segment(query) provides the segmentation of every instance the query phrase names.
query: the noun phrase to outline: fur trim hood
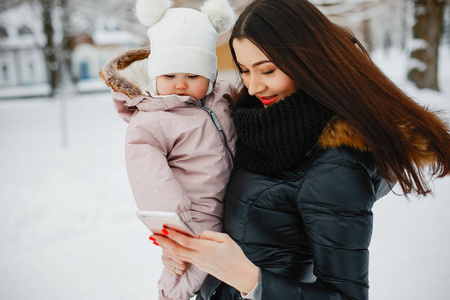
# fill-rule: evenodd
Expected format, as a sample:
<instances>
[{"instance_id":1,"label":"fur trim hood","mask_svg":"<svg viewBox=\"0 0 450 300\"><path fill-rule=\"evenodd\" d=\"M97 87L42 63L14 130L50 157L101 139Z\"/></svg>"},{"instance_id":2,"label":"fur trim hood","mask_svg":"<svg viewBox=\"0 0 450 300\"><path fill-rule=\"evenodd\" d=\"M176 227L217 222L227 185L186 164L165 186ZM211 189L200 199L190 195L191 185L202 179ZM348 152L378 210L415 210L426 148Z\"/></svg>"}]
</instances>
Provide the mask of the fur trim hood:
<instances>
[{"instance_id":1,"label":"fur trim hood","mask_svg":"<svg viewBox=\"0 0 450 300\"><path fill-rule=\"evenodd\" d=\"M356 149L362 152L370 152L371 150L362 138L356 129L344 119L336 115L325 127L318 141L320 146L325 149L346 146ZM413 127L405 125L401 127L403 134L403 143L410 144L416 149L416 156L412 158L418 167L422 167L429 166L435 163L436 157L427 140L423 136L416 133Z\"/></svg>"},{"instance_id":2,"label":"fur trim hood","mask_svg":"<svg viewBox=\"0 0 450 300\"><path fill-rule=\"evenodd\" d=\"M110 87L114 91L123 93L130 98L133 98L137 96L146 95L145 89L150 83L146 68L147 64L147 60L150 53L149 47L148 47L126 51L121 54L106 64L99 72L100 76L104 81L106 85Z\"/></svg>"}]
</instances>

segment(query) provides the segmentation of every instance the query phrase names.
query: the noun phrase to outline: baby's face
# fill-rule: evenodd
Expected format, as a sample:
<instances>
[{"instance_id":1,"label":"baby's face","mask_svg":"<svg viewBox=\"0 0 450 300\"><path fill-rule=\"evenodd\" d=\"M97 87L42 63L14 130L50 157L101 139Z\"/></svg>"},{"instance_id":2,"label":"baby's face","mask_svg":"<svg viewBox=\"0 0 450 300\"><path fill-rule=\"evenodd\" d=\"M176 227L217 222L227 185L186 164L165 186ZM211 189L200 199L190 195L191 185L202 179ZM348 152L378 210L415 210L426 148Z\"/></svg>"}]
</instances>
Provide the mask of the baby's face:
<instances>
[{"instance_id":1,"label":"baby's face","mask_svg":"<svg viewBox=\"0 0 450 300\"><path fill-rule=\"evenodd\" d=\"M157 91L159 95L170 95L174 94L179 95L185 95L193 97L198 100L201 100L206 94L208 90L209 85L209 81L207 78L197 75L193 74L179 73L173 73L160 76L156 77L156 83Z\"/></svg>"}]
</instances>

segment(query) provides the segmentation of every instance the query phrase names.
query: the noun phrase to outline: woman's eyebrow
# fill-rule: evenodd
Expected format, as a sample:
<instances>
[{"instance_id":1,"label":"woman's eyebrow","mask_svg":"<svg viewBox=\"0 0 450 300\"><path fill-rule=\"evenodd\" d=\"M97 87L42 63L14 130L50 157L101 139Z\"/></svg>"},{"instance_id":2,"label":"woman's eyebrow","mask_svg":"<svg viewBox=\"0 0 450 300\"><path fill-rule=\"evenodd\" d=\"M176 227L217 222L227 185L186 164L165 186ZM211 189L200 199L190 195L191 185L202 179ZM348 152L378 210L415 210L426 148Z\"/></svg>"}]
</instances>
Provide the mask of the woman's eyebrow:
<instances>
[{"instance_id":1,"label":"woman's eyebrow","mask_svg":"<svg viewBox=\"0 0 450 300\"><path fill-rule=\"evenodd\" d=\"M253 64L252 63L252 67L256 67L262 64L268 63L272 63L272 61L268 60L261 60L263 61L259 61ZM245 66L238 62L239 66L244 67L245 67Z\"/></svg>"}]
</instances>

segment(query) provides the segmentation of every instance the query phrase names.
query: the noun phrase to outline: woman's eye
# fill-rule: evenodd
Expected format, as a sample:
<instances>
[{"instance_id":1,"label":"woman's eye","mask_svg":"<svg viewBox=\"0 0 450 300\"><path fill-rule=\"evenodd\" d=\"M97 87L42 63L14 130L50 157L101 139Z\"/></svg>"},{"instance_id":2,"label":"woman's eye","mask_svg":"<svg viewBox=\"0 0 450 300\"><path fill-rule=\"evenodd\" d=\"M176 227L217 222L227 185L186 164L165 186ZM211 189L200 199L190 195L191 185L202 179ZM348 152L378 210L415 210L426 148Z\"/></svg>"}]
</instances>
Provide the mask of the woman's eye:
<instances>
[{"instance_id":1,"label":"woman's eye","mask_svg":"<svg viewBox=\"0 0 450 300\"><path fill-rule=\"evenodd\" d=\"M242 74L249 73L249 70L245 70L241 69L240 72Z\"/></svg>"},{"instance_id":2,"label":"woman's eye","mask_svg":"<svg viewBox=\"0 0 450 300\"><path fill-rule=\"evenodd\" d=\"M274 71L275 70L272 70L268 71L262 71L261 74L265 75L269 75L273 73Z\"/></svg>"}]
</instances>

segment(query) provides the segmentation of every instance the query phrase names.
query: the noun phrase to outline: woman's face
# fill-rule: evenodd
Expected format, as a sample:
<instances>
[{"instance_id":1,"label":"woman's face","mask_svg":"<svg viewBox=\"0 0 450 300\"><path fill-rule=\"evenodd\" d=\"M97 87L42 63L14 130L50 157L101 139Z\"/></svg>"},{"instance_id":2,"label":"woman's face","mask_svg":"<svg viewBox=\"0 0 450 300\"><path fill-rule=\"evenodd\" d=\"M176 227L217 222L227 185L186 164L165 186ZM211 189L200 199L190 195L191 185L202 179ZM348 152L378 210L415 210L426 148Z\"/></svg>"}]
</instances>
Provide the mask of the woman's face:
<instances>
[{"instance_id":1,"label":"woman's face","mask_svg":"<svg viewBox=\"0 0 450 300\"><path fill-rule=\"evenodd\" d=\"M275 66L259 48L249 40L245 38L243 39L234 39L232 44L234 49L237 61L241 69L243 82L247 88L250 95L255 96L263 103L264 107L267 107L282 100L298 90L298 86L294 83L292 79Z\"/></svg>"}]
</instances>

